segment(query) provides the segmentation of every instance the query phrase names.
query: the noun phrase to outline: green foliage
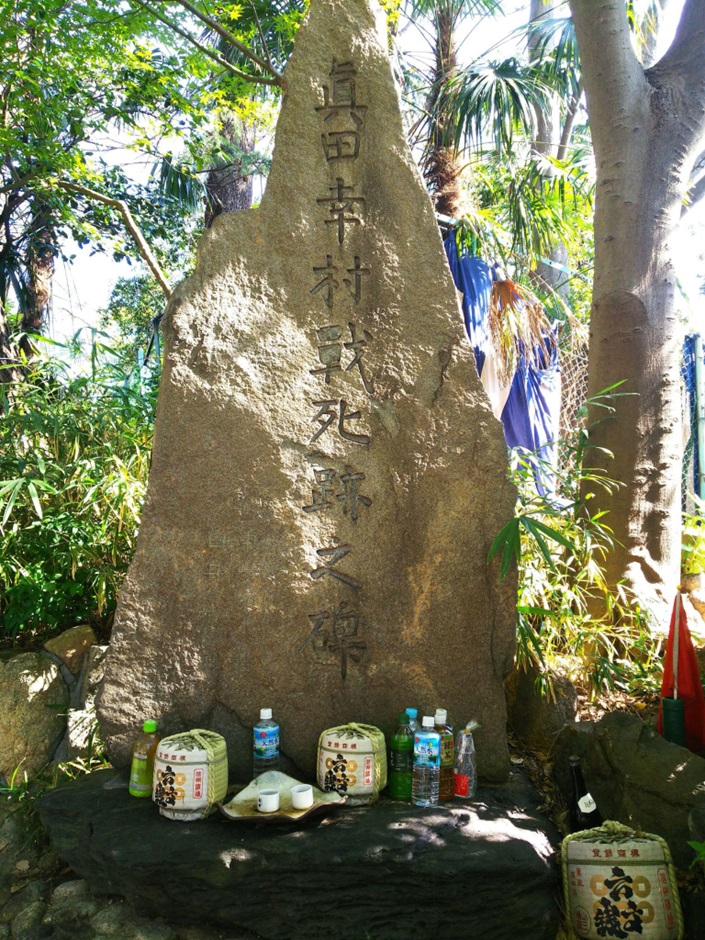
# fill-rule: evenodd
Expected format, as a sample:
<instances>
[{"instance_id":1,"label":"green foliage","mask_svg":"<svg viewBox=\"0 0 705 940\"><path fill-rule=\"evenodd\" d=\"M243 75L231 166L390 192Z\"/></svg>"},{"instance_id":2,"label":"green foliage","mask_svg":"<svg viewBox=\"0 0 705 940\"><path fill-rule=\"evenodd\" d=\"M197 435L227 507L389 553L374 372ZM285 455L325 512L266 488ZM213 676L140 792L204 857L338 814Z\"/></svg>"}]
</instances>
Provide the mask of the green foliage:
<instances>
[{"instance_id":1,"label":"green foliage","mask_svg":"<svg viewBox=\"0 0 705 940\"><path fill-rule=\"evenodd\" d=\"M701 864L705 866L705 842L688 841L688 845L695 851L696 855L691 863L691 867Z\"/></svg>"},{"instance_id":2,"label":"green foliage","mask_svg":"<svg viewBox=\"0 0 705 940\"><path fill-rule=\"evenodd\" d=\"M4 801L12 813L16 813L23 825L28 840L39 848L49 845L49 839L36 809L36 801L59 784L68 780L76 779L95 770L106 768L110 766L105 753L105 748L96 728L95 732L89 735L86 755L70 761L49 764L31 779L21 766L16 768L5 785L0 784L0 801Z\"/></svg>"},{"instance_id":3,"label":"green foliage","mask_svg":"<svg viewBox=\"0 0 705 940\"><path fill-rule=\"evenodd\" d=\"M164 297L155 279L150 275L143 274L128 278L118 278L112 291L107 306L100 311L100 327L118 334L113 343L113 350L119 354L127 369L136 363L139 349L146 352L156 325L154 321L164 313Z\"/></svg>"},{"instance_id":4,"label":"green foliage","mask_svg":"<svg viewBox=\"0 0 705 940\"><path fill-rule=\"evenodd\" d=\"M0 638L17 641L51 633L92 617L106 616L115 606L117 590L132 555L149 465L156 389L148 386L134 389L97 334L91 348L91 375L75 375L59 357L42 356L27 364L27 378L13 387L2 386L4 418L0 427Z\"/></svg>"},{"instance_id":5,"label":"green foliage","mask_svg":"<svg viewBox=\"0 0 705 940\"><path fill-rule=\"evenodd\" d=\"M589 443L588 430L579 427L563 444L562 472L558 475L556 496L546 497L536 492L535 469L548 467L540 456L514 451L509 475L518 488L519 500L515 517L499 532L491 548L489 559L499 556L502 578L515 563L519 568L519 587L517 611L517 664L523 668L534 663L545 673L549 668L566 673L593 694L615 688L630 692L656 693L660 685L658 643L650 635L637 600L620 587L616 593L611 592L604 579L603 562L616 543L603 513L591 514L589 498L582 496L586 484L612 491L619 485L604 475L583 470L583 459ZM592 406L613 410L611 400L618 394L612 388L591 401ZM597 608L607 613L596 616Z\"/></svg>"},{"instance_id":6,"label":"green foliage","mask_svg":"<svg viewBox=\"0 0 705 940\"><path fill-rule=\"evenodd\" d=\"M693 575L705 573L705 501L695 496L695 513L683 513L683 535L681 565L682 574Z\"/></svg>"},{"instance_id":7,"label":"green foliage","mask_svg":"<svg viewBox=\"0 0 705 940\"><path fill-rule=\"evenodd\" d=\"M592 185L576 155L565 161L529 153L522 157L512 153L505 153L501 156L488 157L472 165L472 177L469 188L470 209L460 222L457 235L472 253L490 259L498 259L517 278L527 277L541 259L550 257L552 248L558 240L567 248L569 267L591 271L585 260L592 243L590 228ZM587 298L588 280L584 274L581 278L571 278L576 302L581 309Z\"/></svg>"},{"instance_id":8,"label":"green foliage","mask_svg":"<svg viewBox=\"0 0 705 940\"><path fill-rule=\"evenodd\" d=\"M153 154L164 134L172 137L204 119L195 84L198 77L189 66L190 50L165 51L163 27L141 12L130 12L120 0L84 0L68 4L60 0L0 0L0 98L4 120L0 124L0 194L0 303L5 303L12 288L21 307L28 303L31 266L39 247L46 253L58 255L63 239L71 233L80 244L90 242L99 248L118 237L117 254L134 253L133 245L125 242L122 227L113 209L88 202L84 196L67 191L64 184L79 183L113 198L131 199L133 212L151 240L181 230L170 215L176 204L148 198L137 201L143 189L129 180L112 156L119 134L121 148L136 148Z\"/></svg>"},{"instance_id":9,"label":"green foliage","mask_svg":"<svg viewBox=\"0 0 705 940\"><path fill-rule=\"evenodd\" d=\"M476 150L484 150L484 140L487 133L499 151L511 150L516 130L530 137L535 129L536 110L546 108L548 91L538 71L522 66L515 58L495 63L481 63L465 70L448 84L439 103L439 108L452 110L457 116L455 147L459 145L463 136L468 141L474 140Z\"/></svg>"}]
</instances>

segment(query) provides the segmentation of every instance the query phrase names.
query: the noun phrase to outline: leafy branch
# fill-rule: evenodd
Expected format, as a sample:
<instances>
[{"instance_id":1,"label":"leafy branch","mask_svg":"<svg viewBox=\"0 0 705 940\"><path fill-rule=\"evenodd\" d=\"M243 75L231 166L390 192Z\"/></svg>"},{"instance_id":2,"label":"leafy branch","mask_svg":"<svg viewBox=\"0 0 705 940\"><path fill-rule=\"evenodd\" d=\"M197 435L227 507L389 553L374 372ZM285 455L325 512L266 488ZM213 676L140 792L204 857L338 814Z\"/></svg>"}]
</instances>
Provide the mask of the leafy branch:
<instances>
[{"instance_id":1,"label":"leafy branch","mask_svg":"<svg viewBox=\"0 0 705 940\"><path fill-rule=\"evenodd\" d=\"M177 0L180 6L186 9L216 32L227 43L258 67L269 73L269 76L249 73L242 70L232 64L228 59L215 49L203 43L171 18L160 12L154 5L142 0L135 0L140 6L196 48L203 54L236 77L252 83L273 86L281 86L281 75L272 65L261 58L213 18L203 13L187 0Z\"/></svg>"},{"instance_id":2,"label":"leafy branch","mask_svg":"<svg viewBox=\"0 0 705 940\"><path fill-rule=\"evenodd\" d=\"M154 276L167 299L171 297L172 291L163 271L130 211L126 203L122 200L110 197L90 188L71 182L60 180L58 186L70 192L82 195L119 211L128 230L134 240L140 254Z\"/></svg>"}]
</instances>

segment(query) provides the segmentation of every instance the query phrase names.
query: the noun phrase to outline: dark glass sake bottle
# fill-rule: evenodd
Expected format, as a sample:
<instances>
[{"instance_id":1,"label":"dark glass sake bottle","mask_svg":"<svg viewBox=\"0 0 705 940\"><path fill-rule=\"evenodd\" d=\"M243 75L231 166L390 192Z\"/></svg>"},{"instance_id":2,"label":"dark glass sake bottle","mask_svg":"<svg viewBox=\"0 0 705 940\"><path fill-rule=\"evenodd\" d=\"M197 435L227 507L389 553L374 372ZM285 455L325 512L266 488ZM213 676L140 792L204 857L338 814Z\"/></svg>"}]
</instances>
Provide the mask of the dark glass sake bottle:
<instances>
[{"instance_id":1,"label":"dark glass sake bottle","mask_svg":"<svg viewBox=\"0 0 705 940\"><path fill-rule=\"evenodd\" d=\"M569 760L573 782L573 796L570 808L571 824L573 832L589 829L600 826L603 820L595 801L589 791L585 783L579 757L575 755L570 755Z\"/></svg>"}]
</instances>

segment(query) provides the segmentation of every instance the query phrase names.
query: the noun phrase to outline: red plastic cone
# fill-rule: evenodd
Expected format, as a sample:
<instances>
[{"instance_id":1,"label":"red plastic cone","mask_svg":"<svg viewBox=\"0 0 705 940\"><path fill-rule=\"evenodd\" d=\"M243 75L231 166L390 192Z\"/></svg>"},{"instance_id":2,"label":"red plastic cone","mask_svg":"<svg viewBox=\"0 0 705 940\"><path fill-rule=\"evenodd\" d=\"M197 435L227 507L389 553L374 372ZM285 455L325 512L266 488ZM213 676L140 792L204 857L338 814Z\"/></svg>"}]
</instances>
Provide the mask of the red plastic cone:
<instances>
[{"instance_id":1,"label":"red plastic cone","mask_svg":"<svg viewBox=\"0 0 705 940\"><path fill-rule=\"evenodd\" d=\"M687 620L686 613L679 593L676 598L672 615L664 662L664 672L661 690L661 698L678 699L683 700L685 727L685 745L692 751L699 751L705 749L705 696ZM663 705L661 702L656 729L663 735Z\"/></svg>"}]
</instances>

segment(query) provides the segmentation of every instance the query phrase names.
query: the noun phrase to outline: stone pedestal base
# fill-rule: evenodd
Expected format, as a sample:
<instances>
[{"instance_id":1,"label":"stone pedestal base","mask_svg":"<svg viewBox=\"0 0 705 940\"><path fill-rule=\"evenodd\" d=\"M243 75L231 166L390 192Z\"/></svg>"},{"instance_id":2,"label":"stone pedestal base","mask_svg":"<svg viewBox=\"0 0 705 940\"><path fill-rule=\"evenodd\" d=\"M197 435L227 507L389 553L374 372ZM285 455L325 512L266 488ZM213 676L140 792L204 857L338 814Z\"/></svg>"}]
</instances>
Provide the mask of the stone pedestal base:
<instances>
[{"instance_id":1,"label":"stone pedestal base","mask_svg":"<svg viewBox=\"0 0 705 940\"><path fill-rule=\"evenodd\" d=\"M321 940L329 936L386 940L423 940L469 936L497 940L554 940L559 922L560 874L554 858L559 836L538 810L538 798L524 777L514 771L506 787L481 789L476 800L423 810L385 798L372 808L342 809L325 820L312 821L302 827L231 822L219 814L199 823L180 823L161 818L152 802L129 797L126 778L111 770L96 773L46 794L39 803L40 815L59 855L97 890L129 897L145 915L160 915L175 923L206 923L239 928L267 940Z\"/></svg>"}]
</instances>

